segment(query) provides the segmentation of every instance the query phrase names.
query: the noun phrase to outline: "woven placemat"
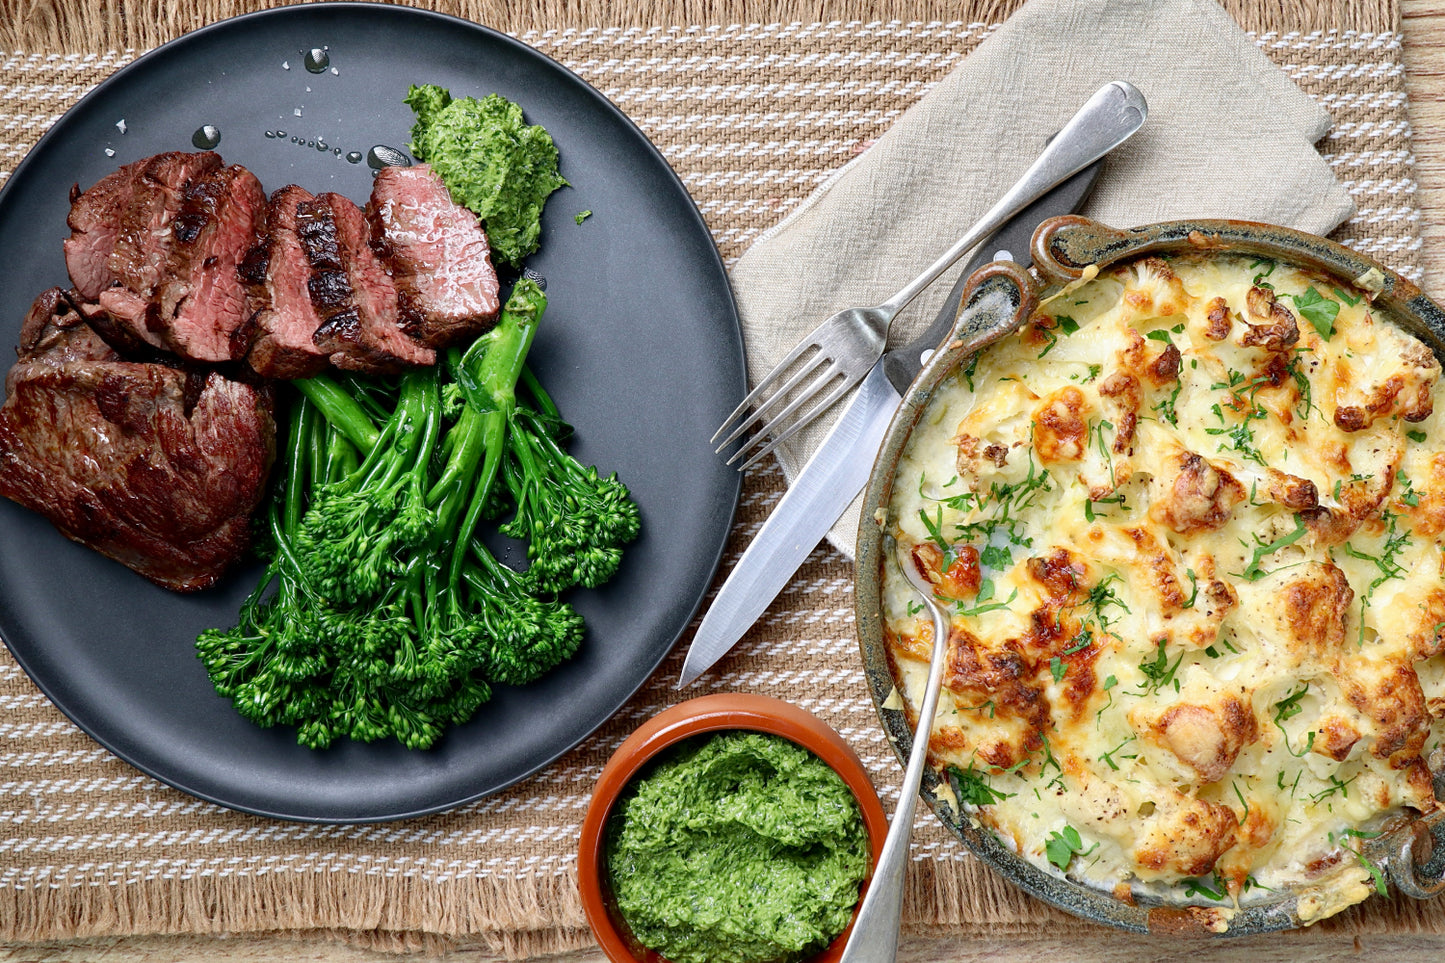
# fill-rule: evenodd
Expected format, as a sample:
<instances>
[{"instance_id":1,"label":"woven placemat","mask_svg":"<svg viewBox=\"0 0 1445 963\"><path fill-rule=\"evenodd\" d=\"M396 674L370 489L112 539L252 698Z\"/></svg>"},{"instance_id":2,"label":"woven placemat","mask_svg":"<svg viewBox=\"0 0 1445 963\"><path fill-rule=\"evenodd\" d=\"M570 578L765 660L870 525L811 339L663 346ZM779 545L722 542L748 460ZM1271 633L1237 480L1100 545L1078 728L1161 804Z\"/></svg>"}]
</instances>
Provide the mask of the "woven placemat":
<instances>
[{"instance_id":1,"label":"woven placemat","mask_svg":"<svg viewBox=\"0 0 1445 963\"><path fill-rule=\"evenodd\" d=\"M758 692L792 700L829 721L861 754L891 811L901 770L881 734L859 667L853 630L851 562L821 546L744 642L699 684L681 695L672 690L686 642L615 718L558 763L504 793L442 815L392 824L337 827L281 823L231 812L173 791L107 754L53 708L5 653L0 665L0 941L147 933L326 931L398 950L479 944L516 959L590 945L572 871L576 837L591 788L609 754L640 722L682 697L718 690ZM888 4L846 5L866 16L832 21L827 3L789 9L742 0L691 11L685 3L587 7L584 0L562 0L555 9L479 2L437 7L508 30L577 71L626 111L655 141L691 190L728 264L835 169L868 145L999 23L1017 3L965 2L944 10ZM1267 13L1239 0L1230 8L1272 58L1335 115L1335 128L1320 146L1357 201L1358 213L1335 236L1418 281L1420 239L1396 9L1391 1L1276 4ZM39 135L90 87L149 46L239 8L235 2L138 0L93 11L76 0L6 0L15 17L1 20L0 62L0 176L12 169ZM934 933L1065 937L1093 929L1019 892L980 866L926 812L919 816L906 917L911 930ZM1381 898L1319 925L1343 932L1445 932L1445 905ZM772 464L748 475L724 569L730 568L782 492L782 475ZM622 26L619 8L635 22L694 23L686 27ZM768 10L781 11L780 23L755 24Z\"/></svg>"}]
</instances>

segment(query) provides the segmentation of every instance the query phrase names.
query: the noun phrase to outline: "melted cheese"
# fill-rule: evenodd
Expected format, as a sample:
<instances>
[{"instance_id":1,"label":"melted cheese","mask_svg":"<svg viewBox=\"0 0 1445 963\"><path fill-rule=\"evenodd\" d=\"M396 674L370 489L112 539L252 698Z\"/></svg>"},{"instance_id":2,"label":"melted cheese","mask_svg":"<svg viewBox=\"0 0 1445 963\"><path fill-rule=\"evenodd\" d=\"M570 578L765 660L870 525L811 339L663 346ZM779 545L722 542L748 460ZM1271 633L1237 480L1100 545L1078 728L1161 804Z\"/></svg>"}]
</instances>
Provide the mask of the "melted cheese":
<instances>
[{"instance_id":1,"label":"melted cheese","mask_svg":"<svg viewBox=\"0 0 1445 963\"><path fill-rule=\"evenodd\" d=\"M1436 807L1425 757L1445 728L1445 444L1439 364L1424 346L1377 315L1368 295L1272 262L1235 257L1139 259L1047 299L1022 331L977 355L937 391L902 460L889 516L917 564L954 606L945 684L930 743L934 765L954 771L963 805L1037 865L1112 891L1171 892L1214 905L1308 884L1331 875L1357 900L1373 891L1370 869L1356 860L1350 840L1394 815ZM890 567L885 574L885 618L899 689L913 715L934 640L905 580Z\"/></svg>"}]
</instances>

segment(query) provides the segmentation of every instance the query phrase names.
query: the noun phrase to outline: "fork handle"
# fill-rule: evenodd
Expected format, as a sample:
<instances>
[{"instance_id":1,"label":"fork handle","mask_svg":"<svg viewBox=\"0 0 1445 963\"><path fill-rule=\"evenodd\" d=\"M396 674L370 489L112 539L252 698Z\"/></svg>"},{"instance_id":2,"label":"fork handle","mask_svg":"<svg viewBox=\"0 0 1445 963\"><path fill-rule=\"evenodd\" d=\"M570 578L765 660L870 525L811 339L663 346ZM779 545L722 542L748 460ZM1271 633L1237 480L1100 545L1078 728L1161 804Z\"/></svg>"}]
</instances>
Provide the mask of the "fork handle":
<instances>
[{"instance_id":1,"label":"fork handle","mask_svg":"<svg viewBox=\"0 0 1445 963\"><path fill-rule=\"evenodd\" d=\"M1048 144L1040 155L1022 176L970 230L960 238L927 269L880 307L890 320L940 275L966 253L995 232L1007 221L1060 182L1102 157L1137 131L1147 116L1147 104L1141 92L1127 81L1113 81L1095 93Z\"/></svg>"}]
</instances>

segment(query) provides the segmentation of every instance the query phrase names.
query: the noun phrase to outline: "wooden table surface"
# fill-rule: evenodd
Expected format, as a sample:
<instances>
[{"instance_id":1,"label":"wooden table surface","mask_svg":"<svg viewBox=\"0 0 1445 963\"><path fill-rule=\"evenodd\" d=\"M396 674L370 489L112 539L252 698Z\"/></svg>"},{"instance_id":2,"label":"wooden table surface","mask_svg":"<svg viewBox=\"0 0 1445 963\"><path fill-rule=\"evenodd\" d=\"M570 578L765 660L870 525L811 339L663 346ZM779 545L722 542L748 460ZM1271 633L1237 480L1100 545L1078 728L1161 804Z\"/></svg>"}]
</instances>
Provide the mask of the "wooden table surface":
<instances>
[{"instance_id":1,"label":"wooden table surface","mask_svg":"<svg viewBox=\"0 0 1445 963\"><path fill-rule=\"evenodd\" d=\"M1372 959L1399 961L1432 961L1445 956L1445 937L1409 936L1354 938L1308 930L1218 942L1175 941L1104 932L1094 943L1044 939L970 940L915 938L904 941L898 958L913 963L931 961L1011 963L1055 959L1065 963L1208 960L1235 963L1280 963ZM1445 302L1445 0L1401 0L1407 87L1423 229L1424 291ZM161 963L165 961L205 961L209 963L309 963L380 963L398 958L321 937L301 939L283 935L218 937L137 937L72 941L60 943L0 945L0 963L69 963L89 960L110 963ZM461 950L426 958L451 963L487 963L495 958L480 951ZM601 952L593 951L550 958L556 963L605 963Z\"/></svg>"}]
</instances>

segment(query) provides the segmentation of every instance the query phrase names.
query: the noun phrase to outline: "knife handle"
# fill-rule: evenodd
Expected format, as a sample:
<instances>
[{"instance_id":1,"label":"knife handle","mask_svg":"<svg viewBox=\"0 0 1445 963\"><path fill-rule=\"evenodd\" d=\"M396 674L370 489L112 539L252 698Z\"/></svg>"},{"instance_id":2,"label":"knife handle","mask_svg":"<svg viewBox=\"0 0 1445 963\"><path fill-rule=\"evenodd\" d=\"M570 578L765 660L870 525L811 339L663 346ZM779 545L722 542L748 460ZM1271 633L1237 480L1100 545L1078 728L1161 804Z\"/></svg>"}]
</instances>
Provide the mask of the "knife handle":
<instances>
[{"instance_id":1,"label":"knife handle","mask_svg":"<svg viewBox=\"0 0 1445 963\"><path fill-rule=\"evenodd\" d=\"M905 345L889 349L883 357L884 372L893 386L902 397L923 366L925 353L936 350L951 331L957 319L964 289L973 272L992 260L996 252L1007 251L1018 264L1027 265L1030 259L1032 235L1039 224L1049 218L1079 210L1093 189L1103 163L1101 158L1062 182L1007 222L997 233L980 245L954 284L939 314L923 333Z\"/></svg>"}]
</instances>

